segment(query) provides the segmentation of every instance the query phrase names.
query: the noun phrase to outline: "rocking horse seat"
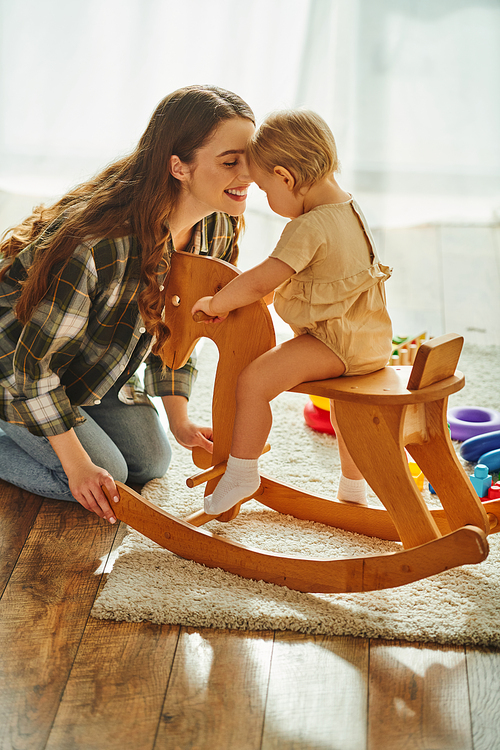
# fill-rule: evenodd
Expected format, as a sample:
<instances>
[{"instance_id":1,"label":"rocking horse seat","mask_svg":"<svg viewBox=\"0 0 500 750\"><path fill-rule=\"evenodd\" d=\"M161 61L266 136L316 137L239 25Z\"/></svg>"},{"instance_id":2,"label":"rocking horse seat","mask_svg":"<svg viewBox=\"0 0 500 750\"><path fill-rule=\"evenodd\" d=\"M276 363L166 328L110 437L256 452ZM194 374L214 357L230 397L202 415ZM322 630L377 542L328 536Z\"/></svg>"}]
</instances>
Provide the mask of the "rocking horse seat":
<instances>
[{"instance_id":1,"label":"rocking horse seat","mask_svg":"<svg viewBox=\"0 0 500 750\"><path fill-rule=\"evenodd\" d=\"M186 558L248 577L311 592L365 591L402 585L459 565L477 563L485 559L488 553L487 533L498 530L499 500L480 502L456 454L449 435L446 418L448 396L463 388L464 378L456 369L463 342L463 338L452 333L421 345L412 367L387 367L370 375L349 377L300 384L291 390L331 399L339 427L352 458L385 508L363 507L318 497L264 476L254 496L260 503L283 513L382 538L400 540L401 552L346 559L318 560L284 556L245 547L198 527L215 518L200 511L186 519L175 518L119 482L120 502L114 506L116 516L172 552ZM172 331L165 363L176 368L183 366L200 337L207 336L214 341L220 351L212 407L214 442L213 455L201 449L193 449L193 462L204 472L188 479L189 487L206 481L205 495L210 494L222 475L229 454L235 409L235 388L239 373L252 360L276 344L270 314L262 300L234 311L223 321L209 326L192 320L190 312L195 301L220 289L239 273L233 266L215 259L174 252L165 299L165 321ZM443 508L429 510L410 473L405 448L432 484ZM218 517L217 521L230 521L239 511L239 505Z\"/></svg>"},{"instance_id":2,"label":"rocking horse seat","mask_svg":"<svg viewBox=\"0 0 500 750\"><path fill-rule=\"evenodd\" d=\"M401 404L406 405L433 401L450 395L462 389L464 385L465 379L462 373L458 371L437 383L418 390L409 389L408 384L412 370L412 366L387 366L382 369L368 375L348 376L327 380L307 382L290 389L290 392L305 393L337 400L378 404Z\"/></svg>"}]
</instances>

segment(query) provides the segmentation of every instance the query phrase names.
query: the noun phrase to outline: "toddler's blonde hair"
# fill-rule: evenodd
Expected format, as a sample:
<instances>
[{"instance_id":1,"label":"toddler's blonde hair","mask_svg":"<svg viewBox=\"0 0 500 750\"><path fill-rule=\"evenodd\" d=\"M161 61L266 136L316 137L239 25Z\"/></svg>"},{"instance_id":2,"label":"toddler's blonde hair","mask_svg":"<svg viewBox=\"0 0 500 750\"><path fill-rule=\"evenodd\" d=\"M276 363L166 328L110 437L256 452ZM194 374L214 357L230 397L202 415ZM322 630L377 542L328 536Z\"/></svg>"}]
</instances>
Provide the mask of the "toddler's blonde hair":
<instances>
[{"instance_id":1,"label":"toddler's blonde hair","mask_svg":"<svg viewBox=\"0 0 500 750\"><path fill-rule=\"evenodd\" d=\"M309 186L326 176L338 171L339 165L334 137L328 125L317 113L307 110L282 110L270 114L263 122L250 140L247 149L248 159L266 172L271 174L276 166L282 166L291 172L296 179L295 192L305 186Z\"/></svg>"}]
</instances>

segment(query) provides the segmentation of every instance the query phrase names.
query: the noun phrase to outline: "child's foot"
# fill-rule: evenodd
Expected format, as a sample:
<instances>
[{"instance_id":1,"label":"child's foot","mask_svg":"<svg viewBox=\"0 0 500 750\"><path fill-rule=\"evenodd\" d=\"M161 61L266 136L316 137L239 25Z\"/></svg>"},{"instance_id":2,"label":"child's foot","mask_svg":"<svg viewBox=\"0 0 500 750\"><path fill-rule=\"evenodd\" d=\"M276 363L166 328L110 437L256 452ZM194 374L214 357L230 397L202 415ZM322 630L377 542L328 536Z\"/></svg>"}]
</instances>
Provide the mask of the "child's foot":
<instances>
[{"instance_id":1,"label":"child's foot","mask_svg":"<svg viewBox=\"0 0 500 750\"><path fill-rule=\"evenodd\" d=\"M206 496L204 500L204 509L207 514L218 515L230 509L240 501L253 495L260 486L260 476L258 470L258 459L239 459L230 455L227 464L226 470L214 491L212 495Z\"/></svg>"},{"instance_id":2,"label":"child's foot","mask_svg":"<svg viewBox=\"0 0 500 750\"><path fill-rule=\"evenodd\" d=\"M352 480L345 477L341 474L338 487L337 498L340 502L349 503L354 503L360 505L367 506L366 487L366 483L364 479L358 480Z\"/></svg>"}]
</instances>

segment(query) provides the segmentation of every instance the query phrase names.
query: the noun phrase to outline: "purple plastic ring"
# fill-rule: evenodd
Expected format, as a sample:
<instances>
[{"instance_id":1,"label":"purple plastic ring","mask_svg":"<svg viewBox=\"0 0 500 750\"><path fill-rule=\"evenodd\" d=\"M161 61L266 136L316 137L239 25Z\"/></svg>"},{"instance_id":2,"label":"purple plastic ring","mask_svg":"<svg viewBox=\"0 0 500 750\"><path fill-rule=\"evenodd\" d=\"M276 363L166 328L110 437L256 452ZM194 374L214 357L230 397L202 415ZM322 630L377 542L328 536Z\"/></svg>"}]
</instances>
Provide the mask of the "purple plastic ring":
<instances>
[{"instance_id":1,"label":"purple plastic ring","mask_svg":"<svg viewBox=\"0 0 500 750\"><path fill-rule=\"evenodd\" d=\"M456 440L463 441L476 436L490 432L496 431L500 429L500 412L491 409L480 407L454 407L448 410L447 417L450 428L451 438Z\"/></svg>"}]
</instances>

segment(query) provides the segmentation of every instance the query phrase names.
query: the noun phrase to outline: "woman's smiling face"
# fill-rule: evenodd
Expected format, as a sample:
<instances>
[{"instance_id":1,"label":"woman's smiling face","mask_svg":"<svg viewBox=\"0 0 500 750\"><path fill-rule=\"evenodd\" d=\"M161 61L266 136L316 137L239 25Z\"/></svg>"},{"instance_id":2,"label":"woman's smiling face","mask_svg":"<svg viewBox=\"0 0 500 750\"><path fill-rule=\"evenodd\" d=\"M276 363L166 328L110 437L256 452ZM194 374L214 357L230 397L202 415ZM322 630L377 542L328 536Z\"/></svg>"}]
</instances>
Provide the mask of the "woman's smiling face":
<instances>
[{"instance_id":1,"label":"woman's smiling face","mask_svg":"<svg viewBox=\"0 0 500 750\"><path fill-rule=\"evenodd\" d=\"M247 142L256 128L250 120L240 117L234 117L221 123L206 143L197 152L194 162L187 166L187 176L183 182L184 188L188 193L183 196L205 215L217 211L236 216L242 215L246 207L246 200L248 188L252 181L249 174L245 151Z\"/></svg>"}]
</instances>

